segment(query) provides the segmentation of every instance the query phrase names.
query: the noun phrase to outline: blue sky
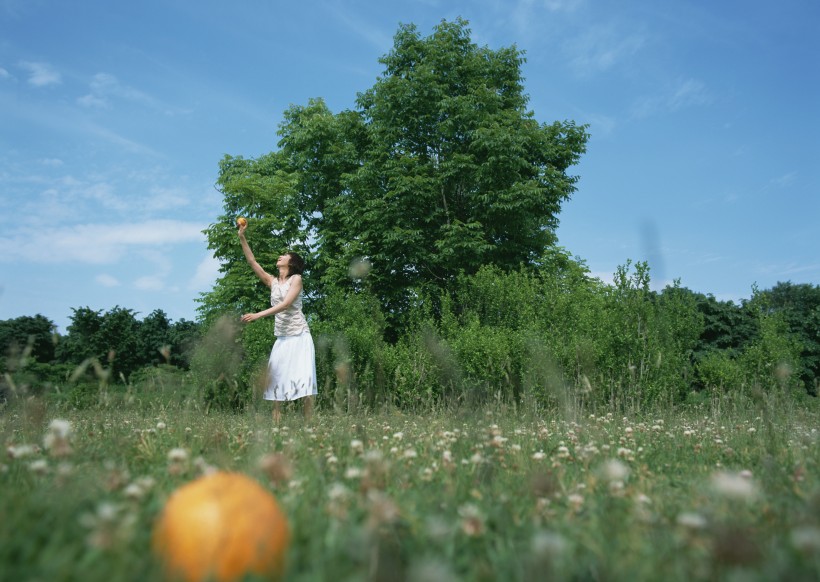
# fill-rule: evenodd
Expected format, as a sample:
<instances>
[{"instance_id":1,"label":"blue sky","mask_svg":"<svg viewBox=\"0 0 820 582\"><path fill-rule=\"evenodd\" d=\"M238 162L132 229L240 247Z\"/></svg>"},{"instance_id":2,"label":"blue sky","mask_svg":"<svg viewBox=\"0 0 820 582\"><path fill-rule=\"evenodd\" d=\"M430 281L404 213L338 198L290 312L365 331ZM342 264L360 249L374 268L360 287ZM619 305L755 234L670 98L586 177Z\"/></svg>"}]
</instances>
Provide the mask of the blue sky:
<instances>
[{"instance_id":1,"label":"blue sky","mask_svg":"<svg viewBox=\"0 0 820 582\"><path fill-rule=\"evenodd\" d=\"M144 315L161 308L174 320L196 318L196 297L213 285L218 269L200 232L222 213L222 199L214 187L218 163L224 154L254 157L276 149L278 125L287 106L322 96L334 112L354 107L357 93L370 87L381 71L377 58L389 51L399 23L415 23L426 36L441 19L467 18L476 43L495 48L514 44L526 52L525 85L535 117L542 122L570 119L591 125L587 154L573 172L580 176L578 190L560 214L559 243L586 261L591 271L606 281L625 260L650 260L656 289L677 277L688 288L732 301L750 297L754 283L764 290L781 281L820 284L820 3L812 1L605 0L403 0L267 2L259 0L143 0L131 3L108 0L0 0L0 320L41 313L65 329L74 307L108 310L117 304Z\"/></svg>"}]
</instances>

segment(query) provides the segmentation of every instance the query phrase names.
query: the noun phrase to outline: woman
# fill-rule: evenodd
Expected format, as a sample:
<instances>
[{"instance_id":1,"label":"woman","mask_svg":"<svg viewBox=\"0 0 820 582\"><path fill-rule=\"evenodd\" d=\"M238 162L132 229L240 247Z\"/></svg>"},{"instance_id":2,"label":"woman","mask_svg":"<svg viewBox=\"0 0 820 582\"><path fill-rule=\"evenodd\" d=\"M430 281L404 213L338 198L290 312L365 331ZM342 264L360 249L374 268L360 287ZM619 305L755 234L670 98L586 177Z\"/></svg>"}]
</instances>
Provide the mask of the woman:
<instances>
[{"instance_id":1,"label":"woman","mask_svg":"<svg viewBox=\"0 0 820 582\"><path fill-rule=\"evenodd\" d=\"M276 264L278 276L269 275L256 261L245 236L246 224L240 224L238 234L245 257L259 279L271 288L271 307L263 311L242 315L242 321L248 323L271 315L275 316L275 340L269 360L269 380L264 395L264 399L274 401L273 420L278 423L281 418L281 402L304 398L304 414L306 419L310 418L312 411L312 397L317 394L315 349L308 325L302 310L302 274L304 262L298 254L290 252L280 256Z\"/></svg>"}]
</instances>

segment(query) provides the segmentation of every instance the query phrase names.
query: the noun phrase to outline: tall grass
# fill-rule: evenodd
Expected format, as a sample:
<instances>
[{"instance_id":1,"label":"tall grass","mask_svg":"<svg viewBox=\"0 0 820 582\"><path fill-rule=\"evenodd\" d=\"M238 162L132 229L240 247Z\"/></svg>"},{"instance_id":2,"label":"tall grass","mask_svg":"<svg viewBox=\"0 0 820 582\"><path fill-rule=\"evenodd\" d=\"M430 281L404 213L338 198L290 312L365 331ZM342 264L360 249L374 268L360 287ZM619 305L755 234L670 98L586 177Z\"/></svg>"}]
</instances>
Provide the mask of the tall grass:
<instances>
[{"instance_id":1,"label":"tall grass","mask_svg":"<svg viewBox=\"0 0 820 582\"><path fill-rule=\"evenodd\" d=\"M289 408L281 425L273 426L267 406L257 402L240 414L208 409L185 384L159 379L150 390L111 392L79 409L67 399L48 395L10 401L0 412L0 432L7 455L0 465L0 580L154 580L161 576L150 549L150 531L163 503L177 487L212 469L243 472L257 479L276 496L292 524L293 540L288 553L288 580L610 580L817 579L820 574L820 460L818 449L819 410L762 392L745 400L717 400L690 407L644 415L599 414L569 401L547 408L494 401L475 407L465 406L411 413L394 410L324 406L310 423Z\"/></svg>"}]
</instances>

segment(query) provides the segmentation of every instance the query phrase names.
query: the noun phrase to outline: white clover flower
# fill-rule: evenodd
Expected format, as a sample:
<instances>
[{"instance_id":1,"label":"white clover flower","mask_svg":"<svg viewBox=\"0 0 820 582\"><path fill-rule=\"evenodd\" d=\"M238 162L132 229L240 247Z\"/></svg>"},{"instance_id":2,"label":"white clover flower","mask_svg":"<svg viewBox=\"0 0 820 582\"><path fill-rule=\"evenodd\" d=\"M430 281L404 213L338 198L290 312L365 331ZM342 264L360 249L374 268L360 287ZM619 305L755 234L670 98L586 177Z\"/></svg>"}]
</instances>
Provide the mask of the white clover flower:
<instances>
[{"instance_id":1,"label":"white clover flower","mask_svg":"<svg viewBox=\"0 0 820 582\"><path fill-rule=\"evenodd\" d=\"M343 483L334 482L328 490L328 498L332 501L338 501L343 500L349 497L350 491Z\"/></svg>"},{"instance_id":2,"label":"white clover flower","mask_svg":"<svg viewBox=\"0 0 820 582\"><path fill-rule=\"evenodd\" d=\"M123 491L124 496L130 499L134 500L138 500L142 499L145 493L142 487L135 483L130 483Z\"/></svg>"},{"instance_id":3,"label":"white clover flower","mask_svg":"<svg viewBox=\"0 0 820 582\"><path fill-rule=\"evenodd\" d=\"M580 509L584 502L584 497L578 493L574 493L567 496L567 500L574 509Z\"/></svg>"},{"instance_id":4,"label":"white clover flower","mask_svg":"<svg viewBox=\"0 0 820 582\"><path fill-rule=\"evenodd\" d=\"M174 463L182 463L188 460L188 453L185 449L181 448L173 448L168 452L167 457L168 461Z\"/></svg>"},{"instance_id":5,"label":"white clover flower","mask_svg":"<svg viewBox=\"0 0 820 582\"><path fill-rule=\"evenodd\" d=\"M37 454L40 450L37 445L23 444L21 445L12 445L7 448L7 454L12 459L20 459Z\"/></svg>"},{"instance_id":6,"label":"white clover flower","mask_svg":"<svg viewBox=\"0 0 820 582\"><path fill-rule=\"evenodd\" d=\"M616 459L609 459L601 465L599 472L602 478L611 483L616 482L624 482L628 476L630 471L628 466L622 462Z\"/></svg>"},{"instance_id":7,"label":"white clover flower","mask_svg":"<svg viewBox=\"0 0 820 582\"><path fill-rule=\"evenodd\" d=\"M167 427L166 423L161 421L157 423L156 428L158 430L165 430Z\"/></svg>"},{"instance_id":8,"label":"white clover flower","mask_svg":"<svg viewBox=\"0 0 820 582\"><path fill-rule=\"evenodd\" d=\"M533 537L531 541L531 550L534 555L540 557L555 559L563 555L567 552L569 545L565 538L558 533L546 531L539 531Z\"/></svg>"},{"instance_id":9,"label":"white clover flower","mask_svg":"<svg viewBox=\"0 0 820 582\"><path fill-rule=\"evenodd\" d=\"M450 450L444 450L442 454L442 459L445 464L452 464L453 462L453 458L452 454Z\"/></svg>"},{"instance_id":10,"label":"white clover flower","mask_svg":"<svg viewBox=\"0 0 820 582\"><path fill-rule=\"evenodd\" d=\"M39 475L43 475L47 473L49 469L48 462L44 459L35 459L29 463L29 470L33 473Z\"/></svg>"},{"instance_id":11,"label":"white clover flower","mask_svg":"<svg viewBox=\"0 0 820 582\"><path fill-rule=\"evenodd\" d=\"M353 439L350 443L350 447L352 451L360 453L363 452L363 443L361 440L357 439Z\"/></svg>"},{"instance_id":12,"label":"white clover flower","mask_svg":"<svg viewBox=\"0 0 820 582\"><path fill-rule=\"evenodd\" d=\"M691 512L685 512L678 515L676 519L677 524L685 528L692 530L697 530L706 528L707 524L706 518L699 514Z\"/></svg>"},{"instance_id":13,"label":"white clover flower","mask_svg":"<svg viewBox=\"0 0 820 582\"><path fill-rule=\"evenodd\" d=\"M543 451L539 450L532 455L532 459L535 460L541 460L545 459L547 455L543 452Z\"/></svg>"},{"instance_id":14,"label":"white clover flower","mask_svg":"<svg viewBox=\"0 0 820 582\"><path fill-rule=\"evenodd\" d=\"M416 450L412 448L409 448L404 451L403 456L404 458L409 459L417 458L418 454Z\"/></svg>"},{"instance_id":15,"label":"white clover flower","mask_svg":"<svg viewBox=\"0 0 820 582\"><path fill-rule=\"evenodd\" d=\"M345 472L345 478L350 479L357 479L361 477L363 473L362 469L358 467L348 467Z\"/></svg>"},{"instance_id":16,"label":"white clover flower","mask_svg":"<svg viewBox=\"0 0 820 582\"><path fill-rule=\"evenodd\" d=\"M383 455L380 449L370 449L365 453L364 458L365 462L370 463L377 463L383 461Z\"/></svg>"},{"instance_id":17,"label":"white clover flower","mask_svg":"<svg viewBox=\"0 0 820 582\"><path fill-rule=\"evenodd\" d=\"M68 439L72 431L72 426L69 421L61 419L54 419L49 424L48 430L55 438Z\"/></svg>"},{"instance_id":18,"label":"white clover flower","mask_svg":"<svg viewBox=\"0 0 820 582\"><path fill-rule=\"evenodd\" d=\"M712 475L711 481L712 489L721 496L732 499L745 500L751 500L757 497L757 489L753 481L749 478L744 477L739 474L725 471L720 471Z\"/></svg>"},{"instance_id":19,"label":"white clover flower","mask_svg":"<svg viewBox=\"0 0 820 582\"><path fill-rule=\"evenodd\" d=\"M475 452L470 458L470 462L474 464L479 464L483 462L484 461L484 457L479 452Z\"/></svg>"}]
</instances>

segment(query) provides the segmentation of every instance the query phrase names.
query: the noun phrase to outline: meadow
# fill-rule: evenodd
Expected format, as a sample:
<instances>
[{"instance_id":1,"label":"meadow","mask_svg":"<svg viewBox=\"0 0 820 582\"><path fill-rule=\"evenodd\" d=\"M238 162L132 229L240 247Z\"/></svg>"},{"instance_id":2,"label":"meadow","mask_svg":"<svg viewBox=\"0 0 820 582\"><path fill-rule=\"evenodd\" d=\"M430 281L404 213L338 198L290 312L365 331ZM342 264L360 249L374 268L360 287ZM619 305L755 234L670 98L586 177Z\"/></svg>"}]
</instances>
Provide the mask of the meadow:
<instances>
[{"instance_id":1,"label":"meadow","mask_svg":"<svg viewBox=\"0 0 820 582\"><path fill-rule=\"evenodd\" d=\"M6 454L0 467L0 580L160 580L160 566L151 554L151 529L166 499L176 488L214 469L246 473L272 492L288 517L292 532L286 580L319 580L816 580L820 574L820 480L817 408L771 395L732 401L713 401L644 416L629 416L575 407L523 410L501 402L471 409L427 410L422 412L343 410L322 406L308 422L296 408L287 408L282 422L275 426L264 402L241 412L206 411L200 399L186 396L184 387L157 390L101 392L96 402L81 409L50 395L13 400L0 409L0 432Z\"/></svg>"}]
</instances>

